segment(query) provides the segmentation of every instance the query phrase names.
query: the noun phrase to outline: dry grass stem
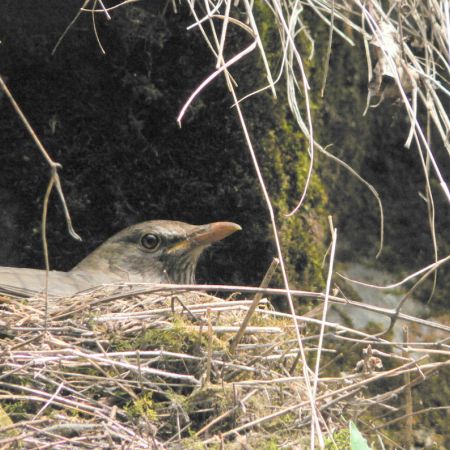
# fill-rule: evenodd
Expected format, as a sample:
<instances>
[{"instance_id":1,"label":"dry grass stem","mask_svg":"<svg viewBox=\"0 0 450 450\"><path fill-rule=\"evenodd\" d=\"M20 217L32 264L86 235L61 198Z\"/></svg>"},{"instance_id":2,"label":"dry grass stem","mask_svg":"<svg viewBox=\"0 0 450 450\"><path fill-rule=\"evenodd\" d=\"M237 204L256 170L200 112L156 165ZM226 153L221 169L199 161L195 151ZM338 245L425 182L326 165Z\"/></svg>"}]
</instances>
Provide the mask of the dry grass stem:
<instances>
[{"instance_id":1,"label":"dry grass stem","mask_svg":"<svg viewBox=\"0 0 450 450\"><path fill-rule=\"evenodd\" d=\"M0 339L0 403L12 421L4 430L0 445L7 447L21 441L25 447L48 446L55 448L78 446L109 448L128 446L135 448L175 448L193 439L205 445L245 433L248 438L259 439L260 433L270 433L273 428L291 438L294 429L299 443L308 442L308 434L297 431L315 422L306 385L315 379L315 401L318 417L325 413L330 421L340 422L339 410L364 408L378 410L381 404L392 414L404 415L398 402L399 394L427 381L431 374L450 365L450 361L424 362L435 353L450 356L450 350L433 344L405 342L396 344L404 354L367 347L366 341L387 346L391 342L348 327L295 315L297 326L292 323L293 315L274 311L266 298L254 310L240 342L232 353L230 344L253 306L253 300L239 299L223 300L201 292L175 292L172 287L134 296L127 286L113 287L67 299L48 298L47 330L44 334L46 313L43 298L19 299L0 297L4 327L10 337ZM301 324L304 358L320 353L322 359L336 356L335 344L337 340L357 336L356 343L360 350L367 349L360 369L352 363L342 365L347 371L329 376L322 371L306 376L301 361L290 375L289 371L300 350L296 334ZM380 380L393 378L401 380L410 376L409 382L372 399L365 391L366 387ZM386 371L371 365L375 358L392 364L394 368ZM172 309L173 297L180 297L183 307L177 302ZM128 293L121 297L116 289Z\"/></svg>"}]
</instances>

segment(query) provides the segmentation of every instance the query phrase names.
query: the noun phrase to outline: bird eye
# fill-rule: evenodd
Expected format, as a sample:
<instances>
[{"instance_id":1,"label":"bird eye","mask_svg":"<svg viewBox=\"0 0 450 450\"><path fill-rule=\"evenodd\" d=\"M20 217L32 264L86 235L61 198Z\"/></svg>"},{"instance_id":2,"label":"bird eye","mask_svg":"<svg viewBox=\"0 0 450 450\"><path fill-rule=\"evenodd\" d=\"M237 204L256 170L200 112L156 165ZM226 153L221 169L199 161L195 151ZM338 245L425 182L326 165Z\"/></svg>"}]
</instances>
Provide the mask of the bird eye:
<instances>
[{"instance_id":1,"label":"bird eye","mask_svg":"<svg viewBox=\"0 0 450 450\"><path fill-rule=\"evenodd\" d=\"M141 245L145 248L149 250L155 250L158 246L160 242L160 241L159 237L154 234L146 234L142 236L141 241Z\"/></svg>"}]
</instances>

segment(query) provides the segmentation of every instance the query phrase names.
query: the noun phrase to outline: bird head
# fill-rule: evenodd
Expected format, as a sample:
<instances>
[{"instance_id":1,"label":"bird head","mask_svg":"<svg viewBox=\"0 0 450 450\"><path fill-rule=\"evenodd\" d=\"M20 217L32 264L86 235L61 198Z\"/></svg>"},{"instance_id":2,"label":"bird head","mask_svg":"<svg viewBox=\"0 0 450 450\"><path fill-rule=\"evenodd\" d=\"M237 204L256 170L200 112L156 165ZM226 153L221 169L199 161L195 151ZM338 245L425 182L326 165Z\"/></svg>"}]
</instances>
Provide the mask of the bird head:
<instances>
[{"instance_id":1,"label":"bird head","mask_svg":"<svg viewBox=\"0 0 450 450\"><path fill-rule=\"evenodd\" d=\"M165 283L191 284L195 282L195 271L198 260L202 252L211 244L224 238L241 229L239 225L229 222L217 222L205 225L192 225L181 222L160 220L145 222L128 227L107 240L76 266L71 272L103 272L113 273L119 278L125 281L136 282Z\"/></svg>"}]
</instances>

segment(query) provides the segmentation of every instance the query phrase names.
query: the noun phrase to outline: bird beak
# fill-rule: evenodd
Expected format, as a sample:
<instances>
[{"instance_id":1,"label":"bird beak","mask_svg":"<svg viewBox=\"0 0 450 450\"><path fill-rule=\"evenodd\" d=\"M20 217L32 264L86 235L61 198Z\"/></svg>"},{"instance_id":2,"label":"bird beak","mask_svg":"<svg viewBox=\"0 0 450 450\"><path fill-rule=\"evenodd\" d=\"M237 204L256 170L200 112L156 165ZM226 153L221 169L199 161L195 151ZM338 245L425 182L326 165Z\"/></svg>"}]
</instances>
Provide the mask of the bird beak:
<instances>
[{"instance_id":1,"label":"bird beak","mask_svg":"<svg viewBox=\"0 0 450 450\"><path fill-rule=\"evenodd\" d=\"M184 252L188 251L201 250L211 244L225 238L235 232L242 229L238 224L227 222L216 222L211 224L196 226L193 231L186 236L186 238L169 247L166 251L168 253Z\"/></svg>"},{"instance_id":2,"label":"bird beak","mask_svg":"<svg viewBox=\"0 0 450 450\"><path fill-rule=\"evenodd\" d=\"M240 225L230 222L216 222L210 224L198 226L196 230L195 230L189 235L188 240L193 243L197 246L206 246L223 239L227 237L233 233L242 229Z\"/></svg>"}]
</instances>

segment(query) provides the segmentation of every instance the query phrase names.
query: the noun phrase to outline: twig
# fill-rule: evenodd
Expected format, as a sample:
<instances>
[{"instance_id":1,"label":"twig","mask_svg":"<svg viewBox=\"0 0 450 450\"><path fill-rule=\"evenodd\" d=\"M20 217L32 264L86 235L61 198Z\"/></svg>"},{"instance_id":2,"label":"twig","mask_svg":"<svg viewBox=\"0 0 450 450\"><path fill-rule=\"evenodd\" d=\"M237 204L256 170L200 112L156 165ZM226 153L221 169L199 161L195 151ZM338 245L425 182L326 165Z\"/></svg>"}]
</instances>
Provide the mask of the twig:
<instances>
[{"instance_id":1,"label":"twig","mask_svg":"<svg viewBox=\"0 0 450 450\"><path fill-rule=\"evenodd\" d=\"M333 271L334 262L337 239L337 229L333 227L333 222L331 216L329 216L329 222L332 239L330 259L326 284L324 303L318 346L318 351L316 359L316 363L315 367L313 383L313 393L314 397L316 396L319 376L319 371L322 348L325 329L326 317L328 310L328 300L331 286ZM312 422L313 431L314 429L314 422Z\"/></svg>"},{"instance_id":2,"label":"twig","mask_svg":"<svg viewBox=\"0 0 450 450\"><path fill-rule=\"evenodd\" d=\"M404 429L404 444L405 448L410 449L413 443L413 420L412 422L413 412L412 394L411 385L411 376L409 372L406 372L404 376L405 392L405 409L407 418ZM408 327L404 325L403 330L403 339L405 343L409 341ZM403 357L408 358L410 354L406 351L403 351Z\"/></svg>"},{"instance_id":3,"label":"twig","mask_svg":"<svg viewBox=\"0 0 450 450\"><path fill-rule=\"evenodd\" d=\"M212 349L213 333L211 319L211 311L208 307L207 311L207 315L208 331L207 329L208 336L207 359L206 367L205 382L205 386L206 386L210 383L211 371Z\"/></svg>"},{"instance_id":4,"label":"twig","mask_svg":"<svg viewBox=\"0 0 450 450\"><path fill-rule=\"evenodd\" d=\"M68 229L69 234L75 239L81 241L81 237L74 231L67 206L61 187L59 177L57 170L62 167L60 164L53 161L50 157L25 116L6 85L2 77L0 75L0 86L10 101L14 109L27 130L44 158L51 168L51 175L58 190L63 208Z\"/></svg>"},{"instance_id":5,"label":"twig","mask_svg":"<svg viewBox=\"0 0 450 450\"><path fill-rule=\"evenodd\" d=\"M235 352L236 348L243 336L246 328L252 316L259 304L263 294L259 292L255 294L255 295L252 303L249 308L247 313L236 335L232 341L230 347L230 353L232 354ZM263 289L267 288L274 274L279 263L279 259L274 258L260 286Z\"/></svg>"}]
</instances>

